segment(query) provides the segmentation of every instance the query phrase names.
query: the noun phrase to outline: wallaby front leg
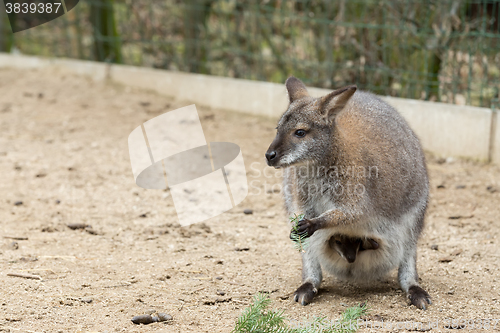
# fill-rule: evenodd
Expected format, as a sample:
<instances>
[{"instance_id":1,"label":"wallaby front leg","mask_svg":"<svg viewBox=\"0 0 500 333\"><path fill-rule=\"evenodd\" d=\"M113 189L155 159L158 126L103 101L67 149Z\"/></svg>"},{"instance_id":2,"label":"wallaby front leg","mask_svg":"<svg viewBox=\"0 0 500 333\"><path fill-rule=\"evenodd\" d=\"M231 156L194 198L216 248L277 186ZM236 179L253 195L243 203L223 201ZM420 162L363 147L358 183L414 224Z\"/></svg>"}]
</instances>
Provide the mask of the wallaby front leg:
<instances>
[{"instance_id":1,"label":"wallaby front leg","mask_svg":"<svg viewBox=\"0 0 500 333\"><path fill-rule=\"evenodd\" d=\"M321 266L318 259L314 256L310 252L306 250L306 252L302 253L302 285L295 291L294 296L294 301L298 302L302 305L306 305L311 302L311 301L316 294L322 280L322 273Z\"/></svg>"},{"instance_id":2,"label":"wallaby front leg","mask_svg":"<svg viewBox=\"0 0 500 333\"><path fill-rule=\"evenodd\" d=\"M348 223L349 221L345 213L337 209L333 209L326 212L315 218L309 219L303 219L298 221L296 231L292 228L292 233L296 233L308 237L312 236L317 230L329 227L333 227L339 225Z\"/></svg>"}]
</instances>

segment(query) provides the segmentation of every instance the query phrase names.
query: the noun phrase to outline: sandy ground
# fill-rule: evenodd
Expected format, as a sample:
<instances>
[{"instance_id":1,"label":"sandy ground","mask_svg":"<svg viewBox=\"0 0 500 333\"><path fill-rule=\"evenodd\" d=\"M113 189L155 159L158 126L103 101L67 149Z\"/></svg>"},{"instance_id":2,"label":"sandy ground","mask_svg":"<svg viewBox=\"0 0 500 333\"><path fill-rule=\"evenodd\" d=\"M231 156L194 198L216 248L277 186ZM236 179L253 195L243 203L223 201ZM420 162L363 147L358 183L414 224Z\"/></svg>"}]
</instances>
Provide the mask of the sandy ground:
<instances>
[{"instance_id":1,"label":"sandy ground","mask_svg":"<svg viewBox=\"0 0 500 333\"><path fill-rule=\"evenodd\" d=\"M465 161L428 158L432 189L425 231L419 243L418 264L422 284L432 296L434 303L426 312L410 306L398 286L395 273L369 287L359 287L339 282L327 274L316 300L305 308L291 301L290 296L300 283L300 255L292 248L279 188L280 180L275 170L265 167L263 155L274 135L275 120L198 107L207 141L227 141L239 144L243 151L251 192L239 207L206 222L185 228L179 226L169 191L142 189L135 185L128 156L127 137L135 127L159 114L190 104L186 101L176 101L154 94L56 72L0 69L0 328L2 332L230 332L236 319L257 291L269 293L273 309L284 309L287 317L296 321L321 314L335 320L345 308L366 301L371 309L364 319L388 322L438 322L441 332L448 319L500 319L499 271L500 213L500 167ZM155 311L173 315L173 321L137 326L130 321L133 316ZM66 224L84 223L92 226L93 234L83 230L70 230ZM35 274L43 280L33 280L6 275L10 273ZM243 209L253 209L253 215L243 215ZM28 237L26 241L7 237Z\"/></svg>"}]
</instances>

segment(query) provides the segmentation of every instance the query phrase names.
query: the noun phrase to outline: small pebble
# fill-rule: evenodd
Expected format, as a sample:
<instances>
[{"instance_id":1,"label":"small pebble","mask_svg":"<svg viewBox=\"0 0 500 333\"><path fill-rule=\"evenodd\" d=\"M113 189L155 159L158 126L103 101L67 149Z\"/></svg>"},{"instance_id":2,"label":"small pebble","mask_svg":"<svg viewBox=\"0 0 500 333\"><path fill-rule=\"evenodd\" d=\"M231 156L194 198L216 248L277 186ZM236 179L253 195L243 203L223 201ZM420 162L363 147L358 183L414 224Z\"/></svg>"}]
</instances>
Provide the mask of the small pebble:
<instances>
[{"instance_id":1,"label":"small pebble","mask_svg":"<svg viewBox=\"0 0 500 333\"><path fill-rule=\"evenodd\" d=\"M431 245L431 249L437 251L439 248L440 247L436 244L432 244L434 245Z\"/></svg>"},{"instance_id":2,"label":"small pebble","mask_svg":"<svg viewBox=\"0 0 500 333\"><path fill-rule=\"evenodd\" d=\"M491 193L497 192L497 189L493 186L490 185L489 187L488 185L486 189Z\"/></svg>"},{"instance_id":3,"label":"small pebble","mask_svg":"<svg viewBox=\"0 0 500 333\"><path fill-rule=\"evenodd\" d=\"M93 299L91 298L82 298L81 301L87 303L92 303L93 301Z\"/></svg>"},{"instance_id":4,"label":"small pebble","mask_svg":"<svg viewBox=\"0 0 500 333\"><path fill-rule=\"evenodd\" d=\"M85 230L88 233L92 235L98 235L98 232L93 229L92 226L91 227L90 225L86 227Z\"/></svg>"},{"instance_id":5,"label":"small pebble","mask_svg":"<svg viewBox=\"0 0 500 333\"><path fill-rule=\"evenodd\" d=\"M467 187L464 185L458 185L457 184L456 189L463 189Z\"/></svg>"},{"instance_id":6,"label":"small pebble","mask_svg":"<svg viewBox=\"0 0 500 333\"><path fill-rule=\"evenodd\" d=\"M158 313L158 316L152 316L149 314L147 314L136 316L132 318L132 322L135 324L143 324L145 325L156 322L160 322L172 320L174 318L170 315L165 313ZM153 312L154 314L154 309Z\"/></svg>"},{"instance_id":7,"label":"small pebble","mask_svg":"<svg viewBox=\"0 0 500 333\"><path fill-rule=\"evenodd\" d=\"M132 318L132 322L135 324L144 324L146 325L155 322L154 318L153 317L149 314L146 314L142 315L136 316ZM155 318L158 319L156 316Z\"/></svg>"},{"instance_id":8,"label":"small pebble","mask_svg":"<svg viewBox=\"0 0 500 333\"><path fill-rule=\"evenodd\" d=\"M21 201L17 201L13 204L16 206L23 205L23 202Z\"/></svg>"},{"instance_id":9,"label":"small pebble","mask_svg":"<svg viewBox=\"0 0 500 333\"><path fill-rule=\"evenodd\" d=\"M276 213L274 212L268 212L264 215L269 218L274 218L276 215Z\"/></svg>"},{"instance_id":10,"label":"small pebble","mask_svg":"<svg viewBox=\"0 0 500 333\"><path fill-rule=\"evenodd\" d=\"M82 229L86 229L84 228L90 227L91 229L91 226L83 223L73 223L71 224L67 224L67 227L73 230Z\"/></svg>"},{"instance_id":11,"label":"small pebble","mask_svg":"<svg viewBox=\"0 0 500 333\"><path fill-rule=\"evenodd\" d=\"M226 292L219 290L217 290L217 295L223 296L227 293Z\"/></svg>"},{"instance_id":12,"label":"small pebble","mask_svg":"<svg viewBox=\"0 0 500 333\"><path fill-rule=\"evenodd\" d=\"M50 226L45 226L47 227L43 227L41 230L41 232L47 232L51 233L57 231L54 227Z\"/></svg>"},{"instance_id":13,"label":"small pebble","mask_svg":"<svg viewBox=\"0 0 500 333\"><path fill-rule=\"evenodd\" d=\"M19 246L18 242L14 241L12 242L11 242L9 246L10 246L11 249L16 250L20 247Z\"/></svg>"},{"instance_id":14,"label":"small pebble","mask_svg":"<svg viewBox=\"0 0 500 333\"><path fill-rule=\"evenodd\" d=\"M250 215L248 214L253 214L253 210L251 209L246 209L242 212L245 214Z\"/></svg>"},{"instance_id":15,"label":"small pebble","mask_svg":"<svg viewBox=\"0 0 500 333\"><path fill-rule=\"evenodd\" d=\"M437 261L441 262L446 263L453 261L453 258L449 257L444 257L442 258L441 258Z\"/></svg>"},{"instance_id":16,"label":"small pebble","mask_svg":"<svg viewBox=\"0 0 500 333\"><path fill-rule=\"evenodd\" d=\"M165 313L158 313L158 317L157 317L159 322L168 321L173 319L174 318L170 315Z\"/></svg>"},{"instance_id":17,"label":"small pebble","mask_svg":"<svg viewBox=\"0 0 500 333\"><path fill-rule=\"evenodd\" d=\"M215 277L216 280L220 280L224 279L220 276Z\"/></svg>"}]
</instances>

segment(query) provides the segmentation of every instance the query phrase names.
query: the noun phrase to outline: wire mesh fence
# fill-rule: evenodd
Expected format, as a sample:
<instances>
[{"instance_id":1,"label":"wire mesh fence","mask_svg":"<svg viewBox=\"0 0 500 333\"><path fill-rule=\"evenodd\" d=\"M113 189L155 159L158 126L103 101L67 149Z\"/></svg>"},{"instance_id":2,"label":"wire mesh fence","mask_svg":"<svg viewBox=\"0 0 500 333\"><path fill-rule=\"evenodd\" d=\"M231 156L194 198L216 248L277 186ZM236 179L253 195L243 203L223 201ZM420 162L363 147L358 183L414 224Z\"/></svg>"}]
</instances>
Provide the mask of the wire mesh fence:
<instances>
[{"instance_id":1,"label":"wire mesh fence","mask_svg":"<svg viewBox=\"0 0 500 333\"><path fill-rule=\"evenodd\" d=\"M255 80L282 82L290 75L298 76L311 86L333 88L355 83L361 88L378 94L489 107L498 96L500 87L500 0L293 0L183 0L86 0L62 17L36 28L17 33L13 36L12 45L23 53L50 56L58 56L119 63Z\"/></svg>"}]
</instances>

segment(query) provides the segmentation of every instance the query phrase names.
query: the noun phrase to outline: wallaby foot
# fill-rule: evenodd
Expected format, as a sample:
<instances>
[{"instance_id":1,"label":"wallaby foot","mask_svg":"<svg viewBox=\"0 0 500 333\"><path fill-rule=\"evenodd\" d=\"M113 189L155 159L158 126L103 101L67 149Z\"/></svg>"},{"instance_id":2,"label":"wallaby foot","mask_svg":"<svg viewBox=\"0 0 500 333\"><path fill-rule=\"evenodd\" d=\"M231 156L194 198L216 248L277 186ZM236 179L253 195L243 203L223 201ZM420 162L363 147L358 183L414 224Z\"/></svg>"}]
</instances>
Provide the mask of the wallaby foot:
<instances>
[{"instance_id":1,"label":"wallaby foot","mask_svg":"<svg viewBox=\"0 0 500 333\"><path fill-rule=\"evenodd\" d=\"M408 293L408 297L413 305L414 305L418 308L423 310L427 310L426 309L427 304L432 304L429 294L423 289L421 287L417 286L414 285L409 288Z\"/></svg>"},{"instance_id":2,"label":"wallaby foot","mask_svg":"<svg viewBox=\"0 0 500 333\"><path fill-rule=\"evenodd\" d=\"M408 299L412 302L410 303L414 305L418 308L424 310L431 304L431 300L429 294L423 289L418 285L418 275L416 267L416 243L412 244L408 244L408 248L404 260L401 262L398 273L398 278L402 289L407 292Z\"/></svg>"},{"instance_id":3,"label":"wallaby foot","mask_svg":"<svg viewBox=\"0 0 500 333\"><path fill-rule=\"evenodd\" d=\"M313 298L317 293L317 289L314 287L312 283L308 282L305 283L304 283L295 291L294 296L294 301L299 303L304 306L311 302Z\"/></svg>"}]
</instances>

